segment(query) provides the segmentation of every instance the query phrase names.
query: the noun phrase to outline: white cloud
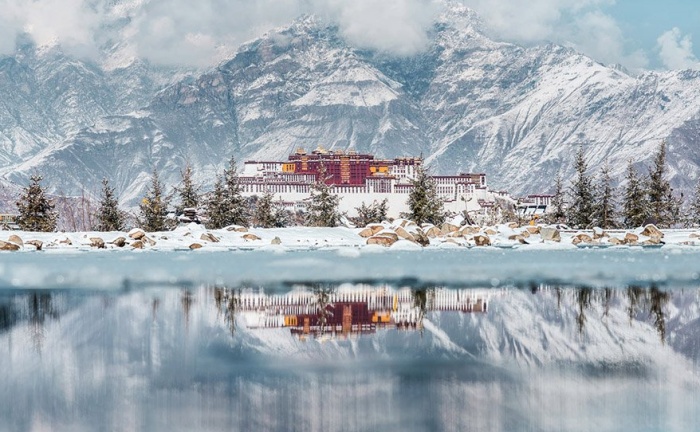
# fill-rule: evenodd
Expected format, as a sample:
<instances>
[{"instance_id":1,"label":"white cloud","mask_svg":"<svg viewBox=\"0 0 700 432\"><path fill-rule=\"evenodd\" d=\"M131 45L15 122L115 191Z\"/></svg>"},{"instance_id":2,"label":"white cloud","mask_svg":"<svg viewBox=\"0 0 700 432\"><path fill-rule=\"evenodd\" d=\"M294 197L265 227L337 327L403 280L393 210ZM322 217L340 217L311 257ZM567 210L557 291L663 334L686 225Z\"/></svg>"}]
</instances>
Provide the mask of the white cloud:
<instances>
[{"instance_id":1,"label":"white cloud","mask_svg":"<svg viewBox=\"0 0 700 432\"><path fill-rule=\"evenodd\" d=\"M683 36L679 28L673 28L660 36L657 40L657 47L661 61L668 69L696 69L700 68L700 63L694 54L692 41L689 35Z\"/></svg>"},{"instance_id":2,"label":"white cloud","mask_svg":"<svg viewBox=\"0 0 700 432\"><path fill-rule=\"evenodd\" d=\"M101 13L99 9L86 3L85 0L0 0L0 36L3 40L0 51L6 53L14 49L15 37L18 33L24 32L30 35L40 45L52 45L58 43L65 49L83 52L93 46L94 35L101 21Z\"/></svg>"},{"instance_id":3,"label":"white cloud","mask_svg":"<svg viewBox=\"0 0 700 432\"><path fill-rule=\"evenodd\" d=\"M12 53L16 34L27 31L39 45L59 44L65 49L83 54L96 52L104 44L117 45L132 55L144 57L155 63L164 64L205 66L210 64L242 43L278 26L286 24L305 13L318 14L338 25L341 33L348 41L360 47L377 49L402 55L413 54L427 45L427 31L436 13L432 0L196 0L0 0L0 53Z\"/></svg>"},{"instance_id":4,"label":"white cloud","mask_svg":"<svg viewBox=\"0 0 700 432\"><path fill-rule=\"evenodd\" d=\"M614 18L602 11L604 7L613 4L615 0L530 0L526 2L518 0L463 0L465 4L473 8L483 19L494 37L522 44L534 44L548 41L572 47L596 60L606 64L620 64L632 70L638 70L648 66L648 60L643 51L636 49L629 49L625 36Z\"/></svg>"},{"instance_id":5,"label":"white cloud","mask_svg":"<svg viewBox=\"0 0 700 432\"><path fill-rule=\"evenodd\" d=\"M563 33L567 41L577 50L605 64L614 64L619 63L632 70L639 70L648 66L648 58L642 50L628 51L625 46L625 38L615 19L595 9L575 18L568 29L568 33Z\"/></svg>"},{"instance_id":6,"label":"white cloud","mask_svg":"<svg viewBox=\"0 0 700 432\"><path fill-rule=\"evenodd\" d=\"M338 0L327 2L317 2L317 10L330 10L330 14L333 20L337 22L344 38L356 46L364 48L371 48L393 53L399 55L411 55L424 49L428 44L427 31L438 14L438 8L433 2L417 0L355 0L351 1Z\"/></svg>"},{"instance_id":7,"label":"white cloud","mask_svg":"<svg viewBox=\"0 0 700 432\"><path fill-rule=\"evenodd\" d=\"M27 31L41 46L60 43L64 50L81 55L95 55L104 46L117 46L121 49L119 58L138 56L159 64L198 66L211 65L232 52L237 46L278 26L284 25L303 14L317 14L327 21L338 25L341 35L355 46L380 50L400 55L409 55L424 49L428 43L427 33L443 1L461 1L479 14L495 38L525 44L533 44L549 41L570 46L604 63L620 63L633 70L647 67L648 61L643 51L631 49L616 20L603 12L614 0L395 0L45 0L0 0L0 54L13 52L16 34ZM667 67L693 67L697 64L689 37L682 37L676 28L660 36L658 46L660 56Z\"/></svg>"}]
</instances>

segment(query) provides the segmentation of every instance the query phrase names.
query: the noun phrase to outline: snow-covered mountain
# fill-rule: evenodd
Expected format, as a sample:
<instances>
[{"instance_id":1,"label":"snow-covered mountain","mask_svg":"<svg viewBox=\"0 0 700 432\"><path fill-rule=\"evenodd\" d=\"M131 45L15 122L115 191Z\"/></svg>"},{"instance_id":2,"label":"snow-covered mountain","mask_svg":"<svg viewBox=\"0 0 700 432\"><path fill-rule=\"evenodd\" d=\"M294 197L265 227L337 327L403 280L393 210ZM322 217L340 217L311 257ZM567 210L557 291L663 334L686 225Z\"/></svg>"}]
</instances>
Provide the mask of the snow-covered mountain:
<instances>
[{"instance_id":1,"label":"snow-covered mountain","mask_svg":"<svg viewBox=\"0 0 700 432\"><path fill-rule=\"evenodd\" d=\"M431 44L423 53L400 58L381 52L357 49L344 41L337 28L309 15L242 46L231 59L212 69L163 86L162 76L142 62L107 71L52 50L22 46L13 57L0 58L0 172L7 181L23 184L32 172L41 172L52 189L78 195L84 187L91 193L102 177L111 178L127 204L136 201L154 167L167 183L177 183L181 167L189 160L207 188L232 154L240 161L251 159L281 159L298 147L344 149L372 152L380 156L424 155L436 173L485 172L492 187L518 193L551 192L552 179L561 168L564 175L573 173L573 156L579 145L584 147L593 172L607 161L619 178L629 160L644 165L662 140L667 139L672 180L676 187L687 191L697 178L700 155L697 130L700 126L700 71L646 72L636 77L616 67L608 67L562 46L548 45L529 48L489 40L474 12L456 3L448 3L430 31Z\"/></svg>"}]
</instances>

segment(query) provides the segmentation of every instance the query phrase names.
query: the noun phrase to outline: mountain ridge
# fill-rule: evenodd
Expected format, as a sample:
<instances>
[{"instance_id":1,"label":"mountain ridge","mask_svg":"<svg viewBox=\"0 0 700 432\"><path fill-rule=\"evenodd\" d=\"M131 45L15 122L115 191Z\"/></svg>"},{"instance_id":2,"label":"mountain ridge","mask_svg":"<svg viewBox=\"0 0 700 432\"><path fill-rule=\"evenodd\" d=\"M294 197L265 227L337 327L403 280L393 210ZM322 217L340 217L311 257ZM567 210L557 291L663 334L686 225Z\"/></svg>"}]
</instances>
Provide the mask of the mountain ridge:
<instances>
[{"instance_id":1,"label":"mountain ridge","mask_svg":"<svg viewBox=\"0 0 700 432\"><path fill-rule=\"evenodd\" d=\"M621 179L628 161L643 166L663 139L667 141L670 180L679 191L689 191L698 177L700 158L697 141L700 87L700 71L645 72L635 77L618 68L603 65L568 48L552 44L526 48L485 37L479 17L470 9L451 3L429 31L430 47L418 54L402 57L348 45L333 25L308 15L241 46L233 57L208 70L168 83L150 66L135 60L129 67L106 72L63 55L31 64L34 72L10 69L17 56L0 58L0 88L14 90L0 105L0 175L8 182L22 185L33 171L43 173L50 190L76 195L105 176L114 183L125 205L137 203L154 168L168 185L178 183L180 170L188 161L195 169L197 180L209 188L231 154L240 162L250 159L282 159L298 147L355 150L388 157L423 155L435 173L485 172L492 187L518 194L551 192L553 177L560 171L566 178L572 174L574 150L583 145L593 174L607 161L615 178ZM43 111L17 91L25 85L41 100L59 99L51 107L65 107L65 112ZM23 109L28 112L24 117L7 114Z\"/></svg>"}]
</instances>

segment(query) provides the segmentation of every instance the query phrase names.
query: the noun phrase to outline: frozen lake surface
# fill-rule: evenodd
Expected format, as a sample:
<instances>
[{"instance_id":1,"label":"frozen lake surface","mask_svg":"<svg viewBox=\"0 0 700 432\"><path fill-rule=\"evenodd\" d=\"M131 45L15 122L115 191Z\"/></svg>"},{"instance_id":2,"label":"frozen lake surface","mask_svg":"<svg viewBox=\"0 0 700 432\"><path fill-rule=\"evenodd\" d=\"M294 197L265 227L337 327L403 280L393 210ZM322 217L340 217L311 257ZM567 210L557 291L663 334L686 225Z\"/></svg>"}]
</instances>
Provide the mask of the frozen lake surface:
<instances>
[{"instance_id":1,"label":"frozen lake surface","mask_svg":"<svg viewBox=\"0 0 700 432\"><path fill-rule=\"evenodd\" d=\"M700 280L700 254L692 248L666 247L656 249L624 248L578 250L460 249L401 251L367 248L343 248L305 251L274 249L247 251L47 252L0 254L0 431L83 430L215 431L222 430L324 431L522 430L545 431L683 431L696 429L700 417Z\"/></svg>"},{"instance_id":2,"label":"frozen lake surface","mask_svg":"<svg viewBox=\"0 0 700 432\"><path fill-rule=\"evenodd\" d=\"M196 286L203 283L235 286L245 283L265 284L270 290L281 284L300 281L345 282L398 282L405 280L415 284L434 284L461 287L474 287L515 285L520 286L542 283L598 286L661 285L671 288L700 281L700 249L668 246L662 248L648 249L626 247L603 249L510 249L490 248L430 249L410 251L400 251L366 247L292 251L282 248L269 247L263 250L205 251L168 251L46 252L2 254L0 258L0 288L87 289L118 289L164 283L181 286Z\"/></svg>"}]
</instances>

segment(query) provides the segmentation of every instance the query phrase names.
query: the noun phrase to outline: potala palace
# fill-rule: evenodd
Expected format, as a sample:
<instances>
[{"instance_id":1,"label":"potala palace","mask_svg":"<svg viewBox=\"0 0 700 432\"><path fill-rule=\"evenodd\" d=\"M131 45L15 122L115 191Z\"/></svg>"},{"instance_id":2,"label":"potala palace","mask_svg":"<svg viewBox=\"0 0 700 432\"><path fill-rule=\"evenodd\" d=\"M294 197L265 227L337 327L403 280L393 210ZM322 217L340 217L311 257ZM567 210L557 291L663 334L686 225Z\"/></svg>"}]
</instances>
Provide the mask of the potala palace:
<instances>
[{"instance_id":1,"label":"potala palace","mask_svg":"<svg viewBox=\"0 0 700 432\"><path fill-rule=\"evenodd\" d=\"M268 191L274 194L276 200L281 200L289 210L303 210L310 195L311 187L319 179L321 170L325 168L325 183L333 186L333 192L341 197L339 210L353 217L357 214L356 210L363 202L367 205L387 199L388 203L388 216L396 218L400 213L408 211L407 197L413 187L411 180L415 178L416 170L423 162L420 158L379 159L369 154L361 154L354 152L330 151L319 148L309 153L300 148L285 161L246 161L239 180L244 196L259 195ZM507 197L507 193L488 191L485 173L461 173L457 175L441 176L432 176L437 184L437 191L445 203L445 210L457 213L465 211L477 215L485 212L494 205L495 197Z\"/></svg>"}]
</instances>

